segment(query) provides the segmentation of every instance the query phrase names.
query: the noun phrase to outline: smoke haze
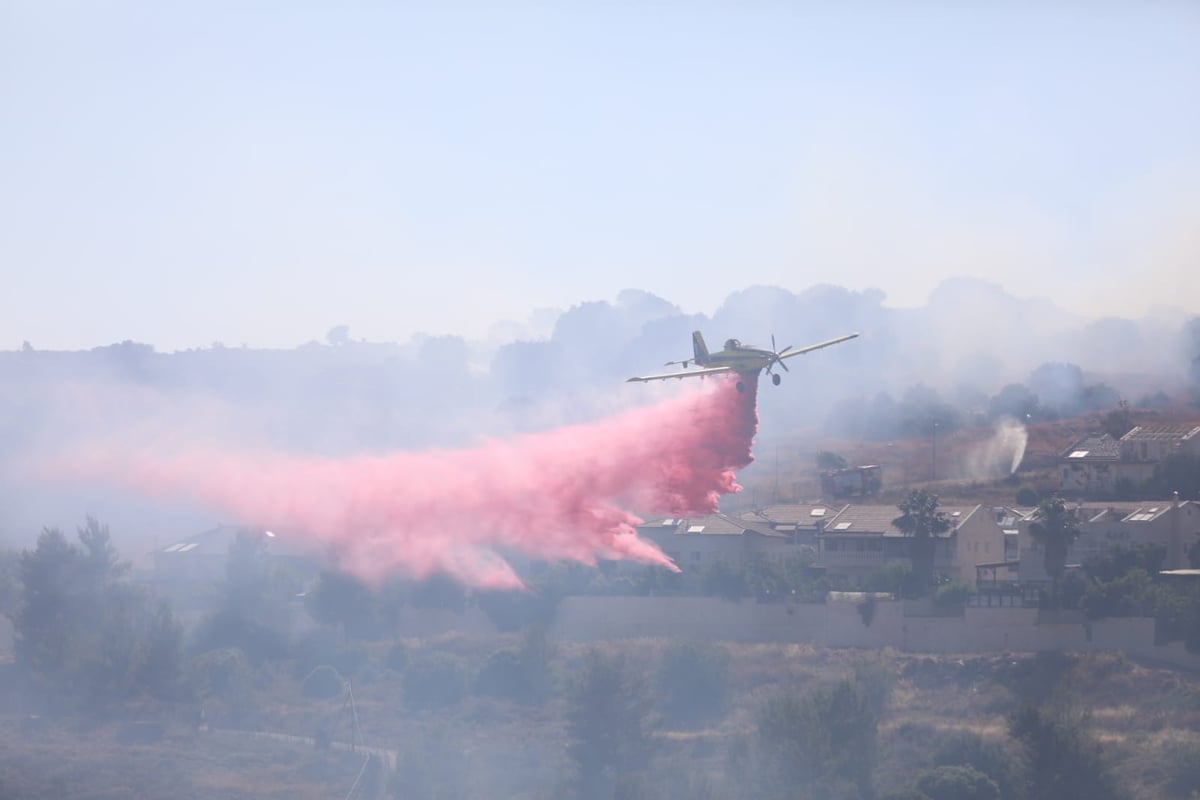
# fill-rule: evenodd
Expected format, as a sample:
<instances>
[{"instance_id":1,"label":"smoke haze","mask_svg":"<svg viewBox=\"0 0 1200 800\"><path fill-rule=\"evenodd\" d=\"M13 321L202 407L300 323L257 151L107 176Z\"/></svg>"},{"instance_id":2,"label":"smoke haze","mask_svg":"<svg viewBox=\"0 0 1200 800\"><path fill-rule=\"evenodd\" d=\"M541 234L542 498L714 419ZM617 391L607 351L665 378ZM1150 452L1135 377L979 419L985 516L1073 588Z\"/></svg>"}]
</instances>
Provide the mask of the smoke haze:
<instances>
[{"instance_id":1,"label":"smoke haze","mask_svg":"<svg viewBox=\"0 0 1200 800\"><path fill-rule=\"evenodd\" d=\"M857 330L861 339L793 360L780 387L767 386L759 396L760 446L774 448L799 436L881 441L930 434L924 427L935 416L945 434L957 425L989 424L1003 416L1064 415L1113 407L1119 396L1135 404L1182 396L1197 385L1193 360L1199 340L1185 310L1165 308L1143 318L1090 320L1067 313L1048 300L1017 298L992 283L960 278L940 286L921 308L889 308L882 292L818 285L797 292L761 285L731 293L712 316L689 314L668 300L640 290L624 290L613 301L591 301L561 311L540 310L482 342L454 336L419 336L400 344L362 341L345 325L289 351L220 346L172 353L157 352L151 344L126 342L79 352L41 351L35 344L0 356L0 541L28 544L44 524L70 528L88 512L109 522L127 544L182 536L220 522L268 522L260 517L213 519L213 511L232 514L228 507L180 503L179 492L150 502L139 495L78 480L69 484L41 482L28 466L49 453L70 453L81 443L103 442L107 453L140 452L152 441L157 456L195 450L210 456L289 454L321 464L437 449L461 451L567 426L587 425L680 396L681 384L630 385L623 379L690 355L690 332L699 328L715 350L730 335L758 345L799 346ZM1007 471L1012 449L1003 449L993 469Z\"/></svg>"}]
</instances>

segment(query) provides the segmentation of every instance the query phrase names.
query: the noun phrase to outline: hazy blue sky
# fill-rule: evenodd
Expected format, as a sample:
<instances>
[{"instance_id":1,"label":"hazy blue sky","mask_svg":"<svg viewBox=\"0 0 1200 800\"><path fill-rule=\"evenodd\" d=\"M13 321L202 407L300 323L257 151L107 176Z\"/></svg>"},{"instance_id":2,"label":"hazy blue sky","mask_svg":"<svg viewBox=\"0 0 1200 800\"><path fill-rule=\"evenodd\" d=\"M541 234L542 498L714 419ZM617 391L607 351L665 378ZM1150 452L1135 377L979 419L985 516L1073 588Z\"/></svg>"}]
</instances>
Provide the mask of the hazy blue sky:
<instances>
[{"instance_id":1,"label":"hazy blue sky","mask_svg":"<svg viewBox=\"0 0 1200 800\"><path fill-rule=\"evenodd\" d=\"M764 282L796 290L818 282L884 289L894 305L918 305L941 279L954 275L989 276L1017 295L1047 294L1075 311L1137 314L1156 302L1200 309L1200 3L571 3L19 2L0 0L0 349L88 347L133 337L167 350L212 343L292 346L345 322L354 336L397 341L419 331L483 335L494 319L525 319L534 308L613 298L622 287L646 288L696 312L712 312L729 291Z\"/></svg>"}]
</instances>

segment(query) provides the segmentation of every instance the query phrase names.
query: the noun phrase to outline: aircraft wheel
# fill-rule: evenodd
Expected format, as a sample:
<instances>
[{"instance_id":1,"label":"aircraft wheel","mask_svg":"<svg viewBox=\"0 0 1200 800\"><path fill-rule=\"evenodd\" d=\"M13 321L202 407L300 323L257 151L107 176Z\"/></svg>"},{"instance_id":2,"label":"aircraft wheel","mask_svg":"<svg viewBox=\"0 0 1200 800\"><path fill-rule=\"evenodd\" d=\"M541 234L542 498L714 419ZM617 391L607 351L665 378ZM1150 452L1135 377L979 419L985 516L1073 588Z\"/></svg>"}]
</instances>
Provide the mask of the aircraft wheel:
<instances>
[{"instance_id":1,"label":"aircraft wheel","mask_svg":"<svg viewBox=\"0 0 1200 800\"><path fill-rule=\"evenodd\" d=\"M772 374L772 380L773 384L777 386L781 383L781 376L778 374Z\"/></svg>"},{"instance_id":2,"label":"aircraft wheel","mask_svg":"<svg viewBox=\"0 0 1200 800\"><path fill-rule=\"evenodd\" d=\"M744 382L738 381L736 385L737 392L745 392L745 387Z\"/></svg>"}]
</instances>

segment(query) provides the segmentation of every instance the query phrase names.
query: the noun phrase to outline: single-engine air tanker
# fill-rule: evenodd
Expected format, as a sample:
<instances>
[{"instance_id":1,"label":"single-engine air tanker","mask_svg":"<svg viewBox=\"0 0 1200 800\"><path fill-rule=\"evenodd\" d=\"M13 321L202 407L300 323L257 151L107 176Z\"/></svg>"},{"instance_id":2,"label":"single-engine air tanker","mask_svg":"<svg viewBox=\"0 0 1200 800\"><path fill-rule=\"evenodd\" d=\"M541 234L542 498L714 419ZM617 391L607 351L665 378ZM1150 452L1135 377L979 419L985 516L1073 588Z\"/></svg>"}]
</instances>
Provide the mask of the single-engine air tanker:
<instances>
[{"instance_id":1,"label":"single-engine air tanker","mask_svg":"<svg viewBox=\"0 0 1200 800\"><path fill-rule=\"evenodd\" d=\"M764 369L771 377L774 385L779 385L782 376L772 371L776 364L789 372L785 359L804 354L856 338L860 334L854 333L799 348L789 346L780 351L776 349L773 334L771 349L745 345L737 339L727 339L723 349L714 353L709 353L700 330L692 333L694 356L689 359L666 362L666 366L679 365L684 369L675 372L652 375L631 377L626 382L642 382L705 376L733 372L739 375L737 386L738 391L744 391L743 376L756 375ZM700 369L686 369L692 363Z\"/></svg>"}]
</instances>

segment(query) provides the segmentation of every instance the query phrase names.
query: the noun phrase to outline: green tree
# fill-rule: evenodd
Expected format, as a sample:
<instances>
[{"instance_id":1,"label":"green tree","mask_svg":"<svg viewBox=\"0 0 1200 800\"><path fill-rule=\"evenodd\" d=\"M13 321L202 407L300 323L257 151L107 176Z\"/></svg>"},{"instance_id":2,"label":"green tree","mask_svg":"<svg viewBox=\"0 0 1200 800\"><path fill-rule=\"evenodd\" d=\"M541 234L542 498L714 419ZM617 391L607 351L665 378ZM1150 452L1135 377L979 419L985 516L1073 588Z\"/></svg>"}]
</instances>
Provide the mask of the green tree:
<instances>
[{"instance_id":1,"label":"green tree","mask_svg":"<svg viewBox=\"0 0 1200 800\"><path fill-rule=\"evenodd\" d=\"M182 670L182 652L183 630L167 602L159 601L153 617L149 620L145 634L138 646L137 663L135 677L152 695L164 699L170 699L179 695Z\"/></svg>"},{"instance_id":2,"label":"green tree","mask_svg":"<svg viewBox=\"0 0 1200 800\"><path fill-rule=\"evenodd\" d=\"M711 562L704 572L701 581L701 590L705 595L718 596L728 600L736 601L746 596L748 592L746 571L744 567L724 558L717 558Z\"/></svg>"},{"instance_id":3,"label":"green tree","mask_svg":"<svg viewBox=\"0 0 1200 800\"><path fill-rule=\"evenodd\" d=\"M72 659L71 649L76 639L76 620L81 604L74 595L75 587L76 550L58 529L45 529L38 538L36 548L23 554L20 563L20 580L23 588L21 602L14 619L15 635L15 653L18 659L36 673L55 678L68 669Z\"/></svg>"},{"instance_id":4,"label":"green tree","mask_svg":"<svg viewBox=\"0 0 1200 800\"><path fill-rule=\"evenodd\" d=\"M259 531L244 529L238 531L228 550L222 607L201 621L193 634L193 648L199 652L215 649L237 648L253 661L282 658L286 653L285 628L289 613L285 598L295 590L279 581L268 557L267 538Z\"/></svg>"},{"instance_id":5,"label":"green tree","mask_svg":"<svg viewBox=\"0 0 1200 800\"><path fill-rule=\"evenodd\" d=\"M378 617L375 595L369 588L353 577L342 572L323 571L315 584L305 595L305 606L310 616L319 623L340 626L346 638L377 639L382 633L382 626Z\"/></svg>"},{"instance_id":6,"label":"green tree","mask_svg":"<svg viewBox=\"0 0 1200 800\"><path fill-rule=\"evenodd\" d=\"M1009 384L1002 388L1000 392L990 401L988 415L990 419L995 420L1004 417L1010 417L1020 420L1040 417L1039 400L1038 395L1026 386L1022 384Z\"/></svg>"},{"instance_id":7,"label":"green tree","mask_svg":"<svg viewBox=\"0 0 1200 800\"><path fill-rule=\"evenodd\" d=\"M262 606L268 592L270 580L266 541L262 535L248 530L239 530L230 545L226 564L225 605L227 609L252 618Z\"/></svg>"},{"instance_id":8,"label":"green tree","mask_svg":"<svg viewBox=\"0 0 1200 800\"><path fill-rule=\"evenodd\" d=\"M1118 440L1132 429L1134 425L1130 404L1124 399L1120 399L1116 408L1110 411L1104 416L1103 423L1104 430L1113 440Z\"/></svg>"},{"instance_id":9,"label":"green tree","mask_svg":"<svg viewBox=\"0 0 1200 800\"><path fill-rule=\"evenodd\" d=\"M1019 745L1011 740L994 741L972 732L965 732L951 739L939 748L934 757L934 764L938 766L967 765L982 773L994 781L998 789L1001 800L1024 800L1027 792L1026 778L1027 764Z\"/></svg>"},{"instance_id":10,"label":"green tree","mask_svg":"<svg viewBox=\"0 0 1200 800\"><path fill-rule=\"evenodd\" d=\"M924 489L914 489L897 507L903 513L891 523L909 538L909 552L917 586L925 593L933 583L933 571L937 540L940 535L950 530L951 526L950 518L939 510L938 496Z\"/></svg>"},{"instance_id":11,"label":"green tree","mask_svg":"<svg viewBox=\"0 0 1200 800\"><path fill-rule=\"evenodd\" d=\"M840 455L827 450L822 450L815 455L817 470L822 471L833 470L845 468L848 465L846 459Z\"/></svg>"},{"instance_id":12,"label":"green tree","mask_svg":"<svg viewBox=\"0 0 1200 800\"><path fill-rule=\"evenodd\" d=\"M920 596L923 592L924 587L919 586L915 578L915 574L910 566L899 562L892 562L879 570L867 576L863 582L863 590L870 592L885 592L890 593L899 598Z\"/></svg>"},{"instance_id":13,"label":"green tree","mask_svg":"<svg viewBox=\"0 0 1200 800\"><path fill-rule=\"evenodd\" d=\"M106 527L91 518L77 532L78 545L70 542L58 529L44 529L34 549L20 555L20 597L14 617L16 657L36 676L49 685L60 699L108 702L145 691L163 695L171 694L178 683L180 630L167 605L153 606L142 591L121 580L129 565L121 562Z\"/></svg>"},{"instance_id":14,"label":"green tree","mask_svg":"<svg viewBox=\"0 0 1200 800\"><path fill-rule=\"evenodd\" d=\"M1085 720L1026 705L1013 714L1009 721L1009 734L1024 746L1028 757L1030 800L1119 800L1126 796L1109 768L1101 747L1086 729Z\"/></svg>"},{"instance_id":15,"label":"green tree","mask_svg":"<svg viewBox=\"0 0 1200 800\"><path fill-rule=\"evenodd\" d=\"M729 653L720 645L676 642L668 646L663 655L657 677L658 691L666 716L673 721L685 724L692 724L719 717L724 714L729 693Z\"/></svg>"},{"instance_id":16,"label":"green tree","mask_svg":"<svg viewBox=\"0 0 1200 800\"><path fill-rule=\"evenodd\" d=\"M579 795L584 798L609 797L617 778L639 771L648 764L653 752L652 732L655 724L652 714L653 704L645 684L620 656L606 656L594 648L586 654L582 668L568 692L566 716L569 754L577 768L577 784Z\"/></svg>"},{"instance_id":17,"label":"green tree","mask_svg":"<svg viewBox=\"0 0 1200 800\"><path fill-rule=\"evenodd\" d=\"M765 782L762 793L768 798L871 796L875 762L880 701L856 681L843 680L832 687L818 690L807 696L784 694L767 703L759 713L757 744L763 763L759 779ZM802 787L804 792L797 794L797 787Z\"/></svg>"},{"instance_id":18,"label":"green tree","mask_svg":"<svg viewBox=\"0 0 1200 800\"><path fill-rule=\"evenodd\" d=\"M1023 486L1016 493L1015 501L1018 506L1036 506L1040 499L1038 492L1033 487Z\"/></svg>"},{"instance_id":19,"label":"green tree","mask_svg":"<svg viewBox=\"0 0 1200 800\"><path fill-rule=\"evenodd\" d=\"M1052 604L1057 608L1060 601L1059 592L1060 582L1065 570L1069 549L1080 534L1078 518L1074 509L1068 509L1063 499L1055 497L1044 500L1038 505L1035 519L1029 524L1029 530L1032 537L1043 549L1043 564L1046 572L1052 580Z\"/></svg>"},{"instance_id":20,"label":"green tree","mask_svg":"<svg viewBox=\"0 0 1200 800\"><path fill-rule=\"evenodd\" d=\"M19 552L12 550L2 550L0 554L0 614L11 618L15 616L19 607L21 594L20 573L21 558Z\"/></svg>"}]
</instances>

